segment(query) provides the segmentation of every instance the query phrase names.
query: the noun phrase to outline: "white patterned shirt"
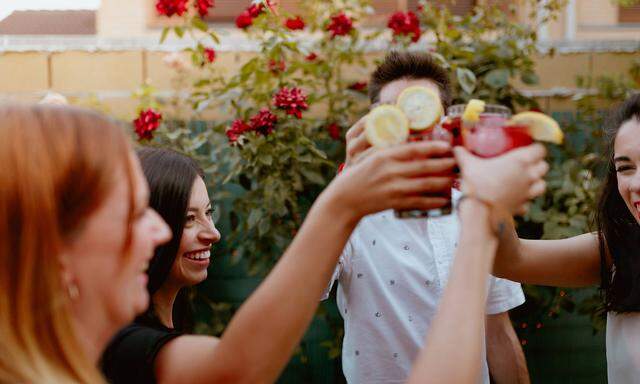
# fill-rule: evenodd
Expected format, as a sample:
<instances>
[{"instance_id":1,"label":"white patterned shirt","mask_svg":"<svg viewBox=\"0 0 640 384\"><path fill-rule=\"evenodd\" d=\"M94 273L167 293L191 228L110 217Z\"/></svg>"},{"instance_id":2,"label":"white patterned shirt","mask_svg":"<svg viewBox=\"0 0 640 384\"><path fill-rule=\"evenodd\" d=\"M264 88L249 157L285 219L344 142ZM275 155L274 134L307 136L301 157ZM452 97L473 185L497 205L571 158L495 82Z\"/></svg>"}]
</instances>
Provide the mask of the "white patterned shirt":
<instances>
[{"instance_id":1,"label":"white patterned shirt","mask_svg":"<svg viewBox=\"0 0 640 384\"><path fill-rule=\"evenodd\" d=\"M397 219L390 210L364 217L352 234L343 252L330 285L323 298L327 298L334 280L338 280L337 299L338 307L344 320L344 335L342 351L343 373L350 384L404 383L408 377L413 363L424 343L427 331L436 313L437 307L445 289L459 235L458 219L455 214L435 219ZM523 303L524 297L520 284L488 275L488 297L486 307L487 315L505 312ZM481 383L490 383L485 354L483 351Z\"/></svg>"}]
</instances>

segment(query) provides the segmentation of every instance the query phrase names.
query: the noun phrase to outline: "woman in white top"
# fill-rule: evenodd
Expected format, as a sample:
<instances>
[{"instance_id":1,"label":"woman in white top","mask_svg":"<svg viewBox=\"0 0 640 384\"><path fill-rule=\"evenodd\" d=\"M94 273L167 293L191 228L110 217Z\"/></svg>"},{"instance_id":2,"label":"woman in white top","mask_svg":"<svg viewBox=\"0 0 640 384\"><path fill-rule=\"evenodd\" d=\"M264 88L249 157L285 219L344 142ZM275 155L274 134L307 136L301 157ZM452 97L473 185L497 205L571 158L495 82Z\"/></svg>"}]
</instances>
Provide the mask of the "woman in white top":
<instances>
[{"instance_id":1,"label":"woman in white top","mask_svg":"<svg viewBox=\"0 0 640 384\"><path fill-rule=\"evenodd\" d=\"M560 240L519 240L512 229L511 236L502 239L494 267L494 275L517 281L533 284L568 287L580 287L600 284L604 292L605 303L608 314L606 343L607 347L608 377L610 384L637 383L640 379L640 93L630 97L612 114L605 133L608 140L608 167L596 214L597 232Z\"/></svg>"}]
</instances>

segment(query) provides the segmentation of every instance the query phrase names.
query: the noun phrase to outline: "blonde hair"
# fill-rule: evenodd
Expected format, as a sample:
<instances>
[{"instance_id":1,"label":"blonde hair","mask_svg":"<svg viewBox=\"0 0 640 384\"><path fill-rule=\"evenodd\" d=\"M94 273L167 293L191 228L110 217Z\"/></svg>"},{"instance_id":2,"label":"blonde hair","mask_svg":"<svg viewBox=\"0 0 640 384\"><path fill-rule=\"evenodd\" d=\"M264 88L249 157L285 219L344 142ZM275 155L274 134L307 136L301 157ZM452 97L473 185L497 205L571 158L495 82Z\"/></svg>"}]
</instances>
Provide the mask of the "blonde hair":
<instances>
[{"instance_id":1,"label":"blonde hair","mask_svg":"<svg viewBox=\"0 0 640 384\"><path fill-rule=\"evenodd\" d=\"M114 170L123 164L127 170L130 186L132 182L128 141L123 131L108 120L95 113L73 107L45 105L0 105L0 255L0 382L94 383L105 381L94 363L87 358L79 343L74 331L68 290L62 280L60 257L64 244L71 241L84 222L101 203L112 187Z\"/></svg>"}]
</instances>

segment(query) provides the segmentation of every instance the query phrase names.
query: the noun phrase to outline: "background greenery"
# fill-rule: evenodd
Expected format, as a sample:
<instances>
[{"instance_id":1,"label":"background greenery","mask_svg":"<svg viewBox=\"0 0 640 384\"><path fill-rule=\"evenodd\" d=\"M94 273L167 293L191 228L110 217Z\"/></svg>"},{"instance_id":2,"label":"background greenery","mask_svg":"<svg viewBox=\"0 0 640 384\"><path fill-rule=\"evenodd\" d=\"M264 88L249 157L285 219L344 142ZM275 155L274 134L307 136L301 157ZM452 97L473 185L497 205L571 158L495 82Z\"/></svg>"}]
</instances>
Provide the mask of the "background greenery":
<instances>
[{"instance_id":1,"label":"background greenery","mask_svg":"<svg viewBox=\"0 0 640 384\"><path fill-rule=\"evenodd\" d=\"M285 21L293 16L272 11L266 5L252 19L252 24L243 30L260 45L259 53L243 64L232 78L223 78L206 52L220 42L217 34L197 15L184 14L182 24L166 30L162 39L171 34L193 41L193 46L185 50L191 61L177 66L175 82L176 96L159 99L152 88L144 84L136 94L141 111L151 108L162 113L163 120L151 141L143 140L144 144L167 145L197 158L206 169L210 191L217 206L217 224L223 236L208 280L199 287L193 298L198 320L198 333L220 334L235 310L260 282L286 248L318 193L330 181L344 156L344 131L367 111L366 78L349 78L346 74L355 66L372 69L375 64L368 60L364 49L371 40L388 39L388 49L419 49L410 33L396 33L391 38L386 30L360 27L370 11L368 0L308 1L303 14L305 36L287 27ZM520 109L539 109L536 101L521 94L513 85L516 80L534 86L538 81L533 58L537 51L536 25L528 26L513 21L509 12L494 7L476 8L472 14L460 17L421 0L420 31L436 38L430 50L452 74L456 103L478 98ZM578 87L597 90L575 98L577 113L555 114L567 134L564 146L551 148L547 194L534 202L530 213L519 221L519 235L528 238L561 238L589 231L600 176L602 108L621 100L640 85L640 62L619 77L576 79ZM527 303L512 313L513 320L525 349L534 382L604 382L606 374L602 331L604 319L597 291L525 286ZM281 382L342 382L339 360L342 325L333 300L322 303L316 317ZM247 121L267 107L278 120L271 134L244 132L238 141L230 142L227 133L235 120ZM277 108L271 99L282 87L303 89L309 105L299 118ZM555 18L565 2L561 0L545 1L547 18ZM349 21L336 36L331 20L342 13ZM207 122L202 115L212 111L227 118ZM200 68L198 72L180 70L180 65Z\"/></svg>"}]
</instances>

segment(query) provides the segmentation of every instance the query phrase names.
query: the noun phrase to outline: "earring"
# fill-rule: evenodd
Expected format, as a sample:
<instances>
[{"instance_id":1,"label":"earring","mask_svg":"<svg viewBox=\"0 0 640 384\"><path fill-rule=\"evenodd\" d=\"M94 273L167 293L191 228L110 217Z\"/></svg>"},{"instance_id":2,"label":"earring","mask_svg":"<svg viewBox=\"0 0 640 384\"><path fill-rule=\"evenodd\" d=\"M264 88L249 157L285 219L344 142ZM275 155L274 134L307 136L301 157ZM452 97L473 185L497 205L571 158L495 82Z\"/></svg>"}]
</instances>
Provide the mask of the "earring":
<instances>
[{"instance_id":1,"label":"earring","mask_svg":"<svg viewBox=\"0 0 640 384\"><path fill-rule=\"evenodd\" d=\"M67 285L67 289L69 297L72 301L77 299L78 298L80 294L78 286L74 283L70 283Z\"/></svg>"}]
</instances>

